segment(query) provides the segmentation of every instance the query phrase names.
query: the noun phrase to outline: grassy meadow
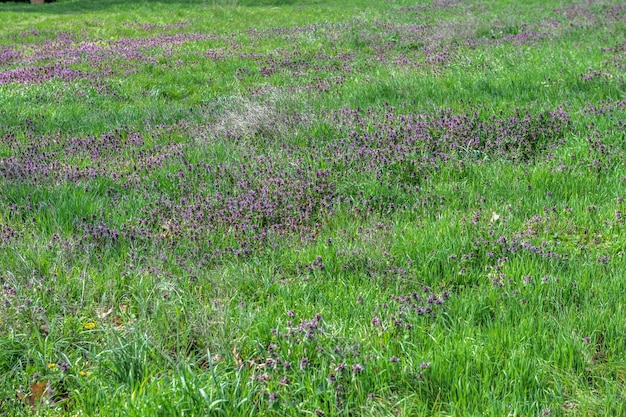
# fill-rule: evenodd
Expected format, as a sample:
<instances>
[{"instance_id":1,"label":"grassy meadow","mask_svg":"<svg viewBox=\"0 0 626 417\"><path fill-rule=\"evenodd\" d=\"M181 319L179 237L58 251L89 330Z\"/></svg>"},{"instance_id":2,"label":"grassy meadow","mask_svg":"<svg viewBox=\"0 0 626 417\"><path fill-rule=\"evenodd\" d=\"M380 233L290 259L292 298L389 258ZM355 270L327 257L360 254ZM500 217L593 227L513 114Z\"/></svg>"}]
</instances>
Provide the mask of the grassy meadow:
<instances>
[{"instance_id":1,"label":"grassy meadow","mask_svg":"<svg viewBox=\"0 0 626 417\"><path fill-rule=\"evenodd\" d=\"M626 7L622 1L398 0L226 0L98 1L62 0L50 4L0 3L0 416L626 416Z\"/></svg>"}]
</instances>

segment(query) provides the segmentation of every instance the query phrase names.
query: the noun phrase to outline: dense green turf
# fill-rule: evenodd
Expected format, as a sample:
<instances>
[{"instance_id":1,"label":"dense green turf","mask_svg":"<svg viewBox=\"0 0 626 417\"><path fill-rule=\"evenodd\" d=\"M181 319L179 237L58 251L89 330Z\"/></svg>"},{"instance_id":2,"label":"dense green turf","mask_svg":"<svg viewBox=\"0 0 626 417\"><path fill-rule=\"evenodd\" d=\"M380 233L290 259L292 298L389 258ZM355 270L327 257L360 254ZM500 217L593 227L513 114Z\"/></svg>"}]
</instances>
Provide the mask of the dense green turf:
<instances>
[{"instance_id":1,"label":"dense green turf","mask_svg":"<svg viewBox=\"0 0 626 417\"><path fill-rule=\"evenodd\" d=\"M83 415L142 416L245 415L626 416L625 223L626 7L617 0L586 2L303 0L60 1L50 4L0 3L0 415L78 416Z\"/></svg>"}]
</instances>

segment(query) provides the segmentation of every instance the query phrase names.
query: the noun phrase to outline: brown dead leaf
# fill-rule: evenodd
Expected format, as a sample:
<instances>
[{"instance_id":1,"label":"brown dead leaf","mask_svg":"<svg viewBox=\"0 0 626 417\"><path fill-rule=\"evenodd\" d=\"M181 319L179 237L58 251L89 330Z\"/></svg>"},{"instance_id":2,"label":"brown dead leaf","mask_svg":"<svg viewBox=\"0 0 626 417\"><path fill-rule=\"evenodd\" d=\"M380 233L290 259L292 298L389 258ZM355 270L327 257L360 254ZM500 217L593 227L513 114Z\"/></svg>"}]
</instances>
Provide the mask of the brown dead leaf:
<instances>
[{"instance_id":1,"label":"brown dead leaf","mask_svg":"<svg viewBox=\"0 0 626 417\"><path fill-rule=\"evenodd\" d=\"M33 409L41 400L51 397L51 390L48 383L45 381L38 382L34 381L31 386L31 392L29 396L25 396L22 391L17 391L17 396L23 403L32 407Z\"/></svg>"},{"instance_id":2,"label":"brown dead leaf","mask_svg":"<svg viewBox=\"0 0 626 417\"><path fill-rule=\"evenodd\" d=\"M125 325L123 319L117 316L115 316L110 318L110 320L116 330L123 330Z\"/></svg>"},{"instance_id":3,"label":"brown dead leaf","mask_svg":"<svg viewBox=\"0 0 626 417\"><path fill-rule=\"evenodd\" d=\"M43 381L38 383L37 382L33 382L31 386L31 395L35 401L38 401L49 391L47 381Z\"/></svg>"}]
</instances>

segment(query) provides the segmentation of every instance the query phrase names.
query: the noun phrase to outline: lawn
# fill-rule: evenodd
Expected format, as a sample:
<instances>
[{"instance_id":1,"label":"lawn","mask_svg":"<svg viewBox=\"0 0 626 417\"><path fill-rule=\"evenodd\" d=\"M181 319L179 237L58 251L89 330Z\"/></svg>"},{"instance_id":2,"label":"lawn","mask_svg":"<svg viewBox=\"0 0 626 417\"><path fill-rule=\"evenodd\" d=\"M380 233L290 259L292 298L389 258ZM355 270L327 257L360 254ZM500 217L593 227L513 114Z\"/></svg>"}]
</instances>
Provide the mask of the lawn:
<instances>
[{"instance_id":1,"label":"lawn","mask_svg":"<svg viewBox=\"0 0 626 417\"><path fill-rule=\"evenodd\" d=\"M626 9L622 1L392 0L231 0L95 1L59 0L51 4L0 3L0 416L29 416L621 416L626 414Z\"/></svg>"}]
</instances>

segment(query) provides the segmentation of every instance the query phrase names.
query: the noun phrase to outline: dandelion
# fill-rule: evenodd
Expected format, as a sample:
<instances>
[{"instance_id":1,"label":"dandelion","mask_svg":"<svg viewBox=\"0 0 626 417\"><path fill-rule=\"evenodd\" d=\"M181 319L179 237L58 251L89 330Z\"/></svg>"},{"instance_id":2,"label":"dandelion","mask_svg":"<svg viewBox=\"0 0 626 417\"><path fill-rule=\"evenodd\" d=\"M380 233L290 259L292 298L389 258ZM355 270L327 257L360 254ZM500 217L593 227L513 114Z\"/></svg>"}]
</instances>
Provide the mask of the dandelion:
<instances>
[{"instance_id":1,"label":"dandelion","mask_svg":"<svg viewBox=\"0 0 626 417\"><path fill-rule=\"evenodd\" d=\"M88 330L92 330L96 328L96 323L92 321L88 322L83 326L83 329Z\"/></svg>"},{"instance_id":2,"label":"dandelion","mask_svg":"<svg viewBox=\"0 0 626 417\"><path fill-rule=\"evenodd\" d=\"M47 369L52 369L56 368L57 364L56 366L56 363L49 363L47 367L49 368Z\"/></svg>"}]
</instances>

